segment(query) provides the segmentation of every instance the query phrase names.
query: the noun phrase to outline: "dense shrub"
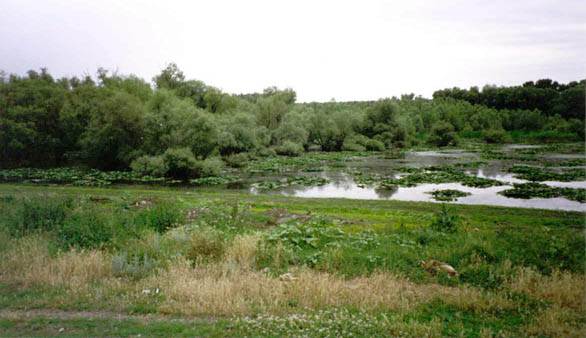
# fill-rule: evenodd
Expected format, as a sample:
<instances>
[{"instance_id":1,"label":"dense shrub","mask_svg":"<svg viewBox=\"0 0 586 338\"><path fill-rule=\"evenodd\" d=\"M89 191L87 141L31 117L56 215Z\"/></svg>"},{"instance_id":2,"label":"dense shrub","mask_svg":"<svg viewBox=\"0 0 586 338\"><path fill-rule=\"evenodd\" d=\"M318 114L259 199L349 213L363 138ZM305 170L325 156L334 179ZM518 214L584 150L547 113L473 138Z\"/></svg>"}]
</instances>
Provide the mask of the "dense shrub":
<instances>
[{"instance_id":1,"label":"dense shrub","mask_svg":"<svg viewBox=\"0 0 586 338\"><path fill-rule=\"evenodd\" d=\"M72 213L75 206L73 198L46 198L39 197L35 198L14 199L9 203L10 207L6 206L0 218L2 225L14 236L23 236L35 232L51 231L59 228Z\"/></svg>"},{"instance_id":2,"label":"dense shrub","mask_svg":"<svg viewBox=\"0 0 586 338\"><path fill-rule=\"evenodd\" d=\"M488 130L483 132L483 139L484 139L486 143L502 143L509 142L510 140L510 136L502 129L498 129L496 130Z\"/></svg>"},{"instance_id":3,"label":"dense shrub","mask_svg":"<svg viewBox=\"0 0 586 338\"><path fill-rule=\"evenodd\" d=\"M343 143L342 150L351 151L355 151L359 152L367 150L366 149L366 144L370 139L367 137L363 135L358 134L354 134L345 138Z\"/></svg>"},{"instance_id":4,"label":"dense shrub","mask_svg":"<svg viewBox=\"0 0 586 338\"><path fill-rule=\"evenodd\" d=\"M172 177L182 179L186 179L194 176L194 169L197 163L196 159L190 149L185 147L186 148L171 148L165 151L166 152L162 155L164 162L168 169L167 174Z\"/></svg>"},{"instance_id":5,"label":"dense shrub","mask_svg":"<svg viewBox=\"0 0 586 338\"><path fill-rule=\"evenodd\" d=\"M281 155L290 156L298 156L302 154L304 150L303 146L299 144L295 143L291 141L286 141L280 146L276 147L275 151L276 149L277 154Z\"/></svg>"},{"instance_id":6,"label":"dense shrub","mask_svg":"<svg viewBox=\"0 0 586 338\"><path fill-rule=\"evenodd\" d=\"M350 142L353 140L347 140L349 139L345 140L343 146L342 145L342 150L348 151L361 152L365 151L367 149L365 147L359 144Z\"/></svg>"},{"instance_id":7,"label":"dense shrub","mask_svg":"<svg viewBox=\"0 0 586 338\"><path fill-rule=\"evenodd\" d=\"M367 141L365 145L366 149L372 151L384 151L386 148L384 143L377 140L371 139Z\"/></svg>"},{"instance_id":8,"label":"dense shrub","mask_svg":"<svg viewBox=\"0 0 586 338\"><path fill-rule=\"evenodd\" d=\"M585 122L581 120L577 119L571 119L567 121L568 125L568 128L567 126L569 132L575 133L580 140L584 140L585 139L586 131Z\"/></svg>"},{"instance_id":9,"label":"dense shrub","mask_svg":"<svg viewBox=\"0 0 586 338\"><path fill-rule=\"evenodd\" d=\"M239 153L237 154L233 154L226 157L224 159L228 166L235 168L240 168L245 167L250 158L249 154L247 153Z\"/></svg>"},{"instance_id":10,"label":"dense shrub","mask_svg":"<svg viewBox=\"0 0 586 338\"><path fill-rule=\"evenodd\" d=\"M168 202L164 203L150 203L144 208L131 212L119 206L109 207L103 207L93 202L76 201L71 198L55 198L46 196L27 199L17 199L1 202L2 207L0 215L0 228L6 229L13 237L20 237L35 233L47 234L59 248L68 249L72 247L89 248L107 247L114 248L122 247L129 239L138 237L146 231L153 230L160 233L185 221L185 215L176 204Z\"/></svg>"},{"instance_id":11,"label":"dense shrub","mask_svg":"<svg viewBox=\"0 0 586 338\"><path fill-rule=\"evenodd\" d=\"M216 157L212 157L204 160L196 161L193 167L193 177L197 177L220 176L224 167L224 163L221 159Z\"/></svg>"},{"instance_id":12,"label":"dense shrub","mask_svg":"<svg viewBox=\"0 0 586 338\"><path fill-rule=\"evenodd\" d=\"M448 122L441 121L432 127L431 133L428 139L428 143L433 145L442 147L445 146L454 146L458 144L458 140L453 126Z\"/></svg>"},{"instance_id":13,"label":"dense shrub","mask_svg":"<svg viewBox=\"0 0 586 338\"><path fill-rule=\"evenodd\" d=\"M59 246L66 249L71 247L94 248L110 243L116 235L123 237L124 228L117 229L112 219L105 216L101 210L91 209L87 209L82 212L77 212L67 219L59 229L58 242Z\"/></svg>"},{"instance_id":14,"label":"dense shrub","mask_svg":"<svg viewBox=\"0 0 586 338\"><path fill-rule=\"evenodd\" d=\"M435 214L431 224L431 228L439 232L443 232L450 233L456 232L460 223L459 217L453 213L451 211L444 203L440 212Z\"/></svg>"},{"instance_id":15,"label":"dense shrub","mask_svg":"<svg viewBox=\"0 0 586 338\"><path fill-rule=\"evenodd\" d=\"M160 203L146 209L141 210L134 219L134 227L138 230L149 228L161 233L178 224L183 222L185 220L185 216L176 205L169 203Z\"/></svg>"},{"instance_id":16,"label":"dense shrub","mask_svg":"<svg viewBox=\"0 0 586 338\"><path fill-rule=\"evenodd\" d=\"M149 175L147 176L162 177L167 174L168 168L162 156L143 156L134 160L130 165L131 169L139 175L144 176Z\"/></svg>"}]
</instances>

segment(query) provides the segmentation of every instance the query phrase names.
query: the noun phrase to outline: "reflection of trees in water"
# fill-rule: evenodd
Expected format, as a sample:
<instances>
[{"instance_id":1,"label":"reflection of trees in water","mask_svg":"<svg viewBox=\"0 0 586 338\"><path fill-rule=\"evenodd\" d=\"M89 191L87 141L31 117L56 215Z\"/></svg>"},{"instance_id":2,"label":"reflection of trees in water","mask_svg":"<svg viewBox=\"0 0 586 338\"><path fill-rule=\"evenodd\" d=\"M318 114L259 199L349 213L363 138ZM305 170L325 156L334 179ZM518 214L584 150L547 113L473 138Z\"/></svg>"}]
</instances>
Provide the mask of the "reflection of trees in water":
<instances>
[{"instance_id":1,"label":"reflection of trees in water","mask_svg":"<svg viewBox=\"0 0 586 338\"><path fill-rule=\"evenodd\" d=\"M352 179L344 178L344 180L331 181L325 185L319 186L310 186L296 185L279 188L275 189L286 193L291 194L306 192L310 190L317 190L322 192L327 195L327 193L337 189L342 189L346 191L351 190L355 185ZM344 197L343 195L339 197Z\"/></svg>"},{"instance_id":2,"label":"reflection of trees in water","mask_svg":"<svg viewBox=\"0 0 586 338\"><path fill-rule=\"evenodd\" d=\"M398 188L394 186L395 187L384 187L386 188L378 187L374 189L374 190L378 197L378 198L383 199L390 199L398 190Z\"/></svg>"},{"instance_id":3,"label":"reflection of trees in water","mask_svg":"<svg viewBox=\"0 0 586 338\"><path fill-rule=\"evenodd\" d=\"M234 190L241 190L250 189L251 185L250 183L241 181L237 181L237 182L228 183L226 186L227 189Z\"/></svg>"},{"instance_id":4,"label":"reflection of trees in water","mask_svg":"<svg viewBox=\"0 0 586 338\"><path fill-rule=\"evenodd\" d=\"M501 175L503 175L503 169L502 165L498 165L500 166L486 166L479 169L479 172L483 175L490 178L495 177Z\"/></svg>"}]
</instances>

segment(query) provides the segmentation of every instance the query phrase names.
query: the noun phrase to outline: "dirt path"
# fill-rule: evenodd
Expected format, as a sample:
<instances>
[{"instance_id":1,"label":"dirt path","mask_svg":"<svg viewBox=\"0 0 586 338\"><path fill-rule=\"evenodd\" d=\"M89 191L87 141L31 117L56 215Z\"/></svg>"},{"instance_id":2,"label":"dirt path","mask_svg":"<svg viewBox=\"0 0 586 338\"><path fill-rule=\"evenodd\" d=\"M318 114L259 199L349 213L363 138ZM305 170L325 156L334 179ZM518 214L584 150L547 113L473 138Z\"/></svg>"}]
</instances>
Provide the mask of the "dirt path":
<instances>
[{"instance_id":1,"label":"dirt path","mask_svg":"<svg viewBox=\"0 0 586 338\"><path fill-rule=\"evenodd\" d=\"M157 315L150 314L144 315L132 315L123 313L104 311L70 311L43 309L25 310L16 310L2 309L0 312L0 318L11 319L32 319L36 318L57 319L107 319L122 320L129 319L138 320L144 323L155 321L160 321L190 323L200 322L204 321L209 322L213 322L218 320L218 318L209 317L184 317Z\"/></svg>"}]
</instances>

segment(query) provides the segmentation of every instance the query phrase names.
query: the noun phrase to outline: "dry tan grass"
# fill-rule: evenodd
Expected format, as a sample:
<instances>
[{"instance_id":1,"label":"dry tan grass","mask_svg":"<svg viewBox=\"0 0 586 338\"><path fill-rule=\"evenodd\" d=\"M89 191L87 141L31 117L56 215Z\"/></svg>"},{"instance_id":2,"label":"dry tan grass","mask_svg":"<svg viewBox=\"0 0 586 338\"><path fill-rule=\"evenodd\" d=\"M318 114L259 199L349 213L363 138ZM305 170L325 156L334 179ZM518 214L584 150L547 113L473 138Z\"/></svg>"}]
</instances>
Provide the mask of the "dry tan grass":
<instances>
[{"instance_id":1,"label":"dry tan grass","mask_svg":"<svg viewBox=\"0 0 586 338\"><path fill-rule=\"evenodd\" d=\"M261 239L260 233L256 233L254 234L250 234L240 235L235 238L231 246L228 247L225 254L224 261L233 262L231 261L238 263L241 269L248 270L254 267L259 242Z\"/></svg>"},{"instance_id":2,"label":"dry tan grass","mask_svg":"<svg viewBox=\"0 0 586 338\"><path fill-rule=\"evenodd\" d=\"M475 288L463 287L456 288L442 286L435 284L415 284L387 273L376 273L370 276L348 280L332 274L303 269L296 272L296 281L282 281L265 273L227 264L201 265L194 268L189 263L177 261L165 272L144 280L138 289L143 288L160 287L166 296L166 301L160 306L164 312L191 315L215 315L224 316L250 314L257 312L279 312L288 310L288 304L293 303L300 307L317 309L329 307L348 306L366 311L385 310L408 311L414 307L431 301L438 298L447 303L480 311L511 308L515 305L501 297L485 293Z\"/></svg>"},{"instance_id":3,"label":"dry tan grass","mask_svg":"<svg viewBox=\"0 0 586 338\"><path fill-rule=\"evenodd\" d=\"M516 277L508 283L508 288L512 291L529 293L541 299L563 307L568 307L573 309L586 310L585 305L585 295L586 280L585 276L557 270L548 276L544 276L528 268L524 268L519 271Z\"/></svg>"},{"instance_id":4,"label":"dry tan grass","mask_svg":"<svg viewBox=\"0 0 586 338\"><path fill-rule=\"evenodd\" d=\"M82 251L74 250L64 253L60 253L55 257L51 257L45 239L35 236L21 238L14 246L12 250L7 251L0 263L0 270L3 274L2 278L28 286L37 284L55 286L66 285L74 288L92 281L97 281L111 276L109 260L103 252L94 250L90 251Z\"/></svg>"},{"instance_id":5,"label":"dry tan grass","mask_svg":"<svg viewBox=\"0 0 586 338\"><path fill-rule=\"evenodd\" d=\"M557 304L543 311L528 325L523 328L523 333L528 336L539 336L562 337L586 337L586 328L582 325L585 315L584 311L578 311L571 309L562 307L558 304Z\"/></svg>"}]
</instances>

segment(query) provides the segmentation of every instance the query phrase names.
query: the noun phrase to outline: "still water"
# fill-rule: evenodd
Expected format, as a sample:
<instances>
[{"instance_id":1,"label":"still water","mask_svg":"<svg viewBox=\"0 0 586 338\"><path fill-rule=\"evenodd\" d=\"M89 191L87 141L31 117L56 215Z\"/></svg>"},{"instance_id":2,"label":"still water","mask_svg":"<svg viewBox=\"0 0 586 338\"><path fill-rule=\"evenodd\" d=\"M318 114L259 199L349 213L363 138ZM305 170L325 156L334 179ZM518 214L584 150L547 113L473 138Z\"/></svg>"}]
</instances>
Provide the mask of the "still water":
<instances>
[{"instance_id":1,"label":"still water","mask_svg":"<svg viewBox=\"0 0 586 338\"><path fill-rule=\"evenodd\" d=\"M468 175L494 179L506 184L502 186L485 188L478 188L466 187L459 183L427 184L421 184L415 187L399 187L391 189L360 185L354 182L351 175L336 171L313 173L307 173L295 172L290 175L311 175L324 177L328 179L329 183L322 186L291 186L273 189L258 189L252 185L248 185L248 191L255 194L262 193L314 198L339 198L420 201L436 202L428 192L436 190L455 189L472 194L449 203L505 206L514 207L586 211L586 204L561 198L547 198L513 199L499 194L497 192L512 188L512 183L524 183L528 181L515 178L513 174L507 173L505 169L519 163L508 160L483 160L489 163L476 168L465 170ZM358 161L348 163L348 169L368 174L391 175L392 168L403 167L422 167L434 165L449 165L457 162L476 161L482 160L476 153L468 153L460 150L413 152L406 153L405 157L400 159L386 159L375 156L362 158ZM554 187L586 188L586 181L574 182L539 182ZM584 157L580 154L560 155L540 155L544 160L576 158ZM518 149L530 148L536 146L508 146L501 149L504 153ZM262 177L263 180L281 179L287 175L276 175L272 177ZM532 162L524 165L539 165L539 162ZM255 182L255 178L250 177L249 183ZM561 168L548 168L548 170L561 170Z\"/></svg>"}]
</instances>

